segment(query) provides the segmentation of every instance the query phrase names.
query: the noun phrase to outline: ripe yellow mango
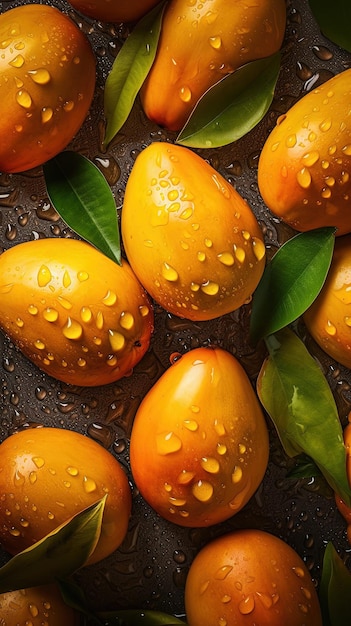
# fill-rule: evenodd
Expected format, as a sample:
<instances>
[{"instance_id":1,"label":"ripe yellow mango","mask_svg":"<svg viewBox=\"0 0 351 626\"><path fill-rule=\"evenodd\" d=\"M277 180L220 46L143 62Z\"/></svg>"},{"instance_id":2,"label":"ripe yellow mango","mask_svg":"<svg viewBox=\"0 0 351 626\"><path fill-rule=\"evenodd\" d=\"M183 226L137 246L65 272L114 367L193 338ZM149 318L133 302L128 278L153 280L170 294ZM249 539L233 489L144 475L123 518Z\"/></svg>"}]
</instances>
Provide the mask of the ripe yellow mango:
<instances>
[{"instance_id":1,"label":"ripe yellow mango","mask_svg":"<svg viewBox=\"0 0 351 626\"><path fill-rule=\"evenodd\" d=\"M258 182L261 195L268 208L286 223L298 231L306 231L321 227L332 226L337 228L336 235L341 235L351 232L351 68L335 76L302 97L280 118L267 139L261 153L258 166Z\"/></svg>"},{"instance_id":2,"label":"ripe yellow mango","mask_svg":"<svg viewBox=\"0 0 351 626\"><path fill-rule=\"evenodd\" d=\"M180 131L200 97L212 86L226 75L248 62L269 56L280 49L285 32L286 16L286 0L238 0L234 2L226 0L171 0L166 7L155 61L141 90L141 100L146 115L158 124L172 131Z\"/></svg>"}]
</instances>

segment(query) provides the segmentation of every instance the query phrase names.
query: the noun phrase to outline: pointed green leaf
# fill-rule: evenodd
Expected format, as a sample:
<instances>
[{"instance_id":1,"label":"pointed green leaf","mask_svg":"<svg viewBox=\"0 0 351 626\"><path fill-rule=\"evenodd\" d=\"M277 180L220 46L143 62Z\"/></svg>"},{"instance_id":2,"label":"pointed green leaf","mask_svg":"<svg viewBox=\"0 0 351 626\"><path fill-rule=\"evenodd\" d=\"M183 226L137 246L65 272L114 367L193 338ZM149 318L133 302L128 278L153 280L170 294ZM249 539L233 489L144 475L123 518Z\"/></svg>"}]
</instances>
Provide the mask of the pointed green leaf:
<instances>
[{"instance_id":1,"label":"pointed green leaf","mask_svg":"<svg viewBox=\"0 0 351 626\"><path fill-rule=\"evenodd\" d=\"M198 102L190 117L178 136L176 142L183 145L194 148L210 148L219 147L234 142L246 134L258 124L267 112L272 101L280 67L280 52L267 58L251 62L225 77L208 90Z\"/></svg>"},{"instance_id":2,"label":"pointed green leaf","mask_svg":"<svg viewBox=\"0 0 351 626\"><path fill-rule=\"evenodd\" d=\"M323 626L340 626L348 624L350 620L351 573L346 566L332 544L328 543L324 554L322 574L319 595L323 618Z\"/></svg>"},{"instance_id":3,"label":"pointed green leaf","mask_svg":"<svg viewBox=\"0 0 351 626\"><path fill-rule=\"evenodd\" d=\"M185 622L175 617L164 612L149 610L125 610L120 610L113 612L106 612L99 614L105 618L109 626L176 626L181 625L186 626Z\"/></svg>"},{"instance_id":4,"label":"pointed green leaf","mask_svg":"<svg viewBox=\"0 0 351 626\"><path fill-rule=\"evenodd\" d=\"M351 4L350 0L333 0L333 3L328 0L308 0L313 14L323 34L331 41L348 51L351 52Z\"/></svg>"},{"instance_id":5,"label":"pointed green leaf","mask_svg":"<svg viewBox=\"0 0 351 626\"><path fill-rule=\"evenodd\" d=\"M104 140L104 146L108 145L126 121L133 106L136 97L150 69L155 57L160 33L165 2L161 2L140 20L124 43L115 60L105 83L104 100L105 117L107 122Z\"/></svg>"},{"instance_id":6,"label":"pointed green leaf","mask_svg":"<svg viewBox=\"0 0 351 626\"><path fill-rule=\"evenodd\" d=\"M346 469L346 452L343 439L343 434L334 397L325 376L315 360L308 352L303 342L287 327L265 339L269 354L262 366L257 381L257 392L262 404L272 419L287 455L291 457L304 453L314 461L333 490L341 496L347 504L351 505L351 490L349 486Z\"/></svg>"},{"instance_id":7,"label":"pointed green leaf","mask_svg":"<svg viewBox=\"0 0 351 626\"><path fill-rule=\"evenodd\" d=\"M260 282L253 296L252 309L250 321L250 334L251 340L254 344L264 337L277 331L294 321L309 307L318 294L326 278L331 262L334 246L335 236L334 238L335 229L331 227L325 227L296 235L283 244L266 267Z\"/></svg>"},{"instance_id":8,"label":"pointed green leaf","mask_svg":"<svg viewBox=\"0 0 351 626\"><path fill-rule=\"evenodd\" d=\"M101 526L106 497L79 513L32 546L13 557L0 569L0 593L45 584L70 575L85 564L87 560L94 550L100 536Z\"/></svg>"},{"instance_id":9,"label":"pointed green leaf","mask_svg":"<svg viewBox=\"0 0 351 626\"><path fill-rule=\"evenodd\" d=\"M81 237L93 245L111 259L119 264L121 263L120 239L116 206L112 192L105 178L98 168L88 159L81 154L70 151L64 151L43 165L43 169L48 195L52 204L67 225Z\"/></svg>"}]
</instances>

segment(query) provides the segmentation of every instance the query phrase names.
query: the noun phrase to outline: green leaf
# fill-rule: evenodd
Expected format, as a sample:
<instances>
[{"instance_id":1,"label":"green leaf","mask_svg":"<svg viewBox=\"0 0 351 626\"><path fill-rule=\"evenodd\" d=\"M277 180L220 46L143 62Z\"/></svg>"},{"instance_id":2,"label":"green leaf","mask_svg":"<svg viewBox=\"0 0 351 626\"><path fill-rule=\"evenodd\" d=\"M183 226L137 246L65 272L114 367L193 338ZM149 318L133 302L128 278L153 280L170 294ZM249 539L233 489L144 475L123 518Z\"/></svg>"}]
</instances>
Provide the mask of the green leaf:
<instances>
[{"instance_id":1,"label":"green leaf","mask_svg":"<svg viewBox=\"0 0 351 626\"><path fill-rule=\"evenodd\" d=\"M100 536L101 526L106 497L76 515L39 541L10 559L0 570L0 593L49 583L67 577L84 565L94 550Z\"/></svg>"},{"instance_id":2,"label":"green leaf","mask_svg":"<svg viewBox=\"0 0 351 626\"><path fill-rule=\"evenodd\" d=\"M320 586L319 595L323 618L323 626L339 626L348 624L350 620L351 573L346 566L332 544L329 542L324 553L322 574Z\"/></svg>"},{"instance_id":3,"label":"green leaf","mask_svg":"<svg viewBox=\"0 0 351 626\"><path fill-rule=\"evenodd\" d=\"M120 239L116 206L112 192L106 180L101 172L91 161L80 154L72 151L64 151L43 165L43 169L48 195L52 204L67 225L81 237L93 245L111 259L119 264L121 263Z\"/></svg>"},{"instance_id":4,"label":"green leaf","mask_svg":"<svg viewBox=\"0 0 351 626\"><path fill-rule=\"evenodd\" d=\"M111 626L176 626L181 625L186 626L184 622L177 618L164 612L149 610L130 610L121 610L113 612L106 612L99 614L108 622L103 622Z\"/></svg>"},{"instance_id":5,"label":"green leaf","mask_svg":"<svg viewBox=\"0 0 351 626\"><path fill-rule=\"evenodd\" d=\"M332 489L342 497L347 504L351 505L351 490L349 486L346 469L346 451L343 439L343 433L334 397L326 379L322 371L301 340L288 327L265 339L269 354L262 366L257 381L257 392L261 402L274 423L282 444L288 456L293 457L303 453L309 456L316 464Z\"/></svg>"},{"instance_id":6,"label":"green leaf","mask_svg":"<svg viewBox=\"0 0 351 626\"><path fill-rule=\"evenodd\" d=\"M104 110L107 123L103 142L104 146L108 145L126 121L132 108L137 95L153 63L156 53L160 33L165 2L162 2L140 19L131 33L124 43L115 60L105 83L104 100Z\"/></svg>"},{"instance_id":7,"label":"green leaf","mask_svg":"<svg viewBox=\"0 0 351 626\"><path fill-rule=\"evenodd\" d=\"M335 229L331 227L325 227L296 235L283 244L266 267L260 282L253 296L250 324L250 338L254 344L264 337L277 331L294 321L309 307L320 291L326 278L330 265L333 253L335 239L334 235Z\"/></svg>"},{"instance_id":8,"label":"green leaf","mask_svg":"<svg viewBox=\"0 0 351 626\"><path fill-rule=\"evenodd\" d=\"M350 0L333 0L333 3L328 0L309 0L310 7L315 18L323 34L331 41L348 51L351 52L351 5Z\"/></svg>"},{"instance_id":9,"label":"green leaf","mask_svg":"<svg viewBox=\"0 0 351 626\"><path fill-rule=\"evenodd\" d=\"M302 454L297 457L295 466L287 472L287 477L291 479L305 478L308 479L322 475L321 472L317 465L306 455Z\"/></svg>"},{"instance_id":10,"label":"green leaf","mask_svg":"<svg viewBox=\"0 0 351 626\"><path fill-rule=\"evenodd\" d=\"M188 120L176 139L177 143L194 148L216 148L234 142L246 134L258 124L267 112L272 101L280 67L280 52L266 58L248 63L219 81L204 94L200 99Z\"/></svg>"}]
</instances>

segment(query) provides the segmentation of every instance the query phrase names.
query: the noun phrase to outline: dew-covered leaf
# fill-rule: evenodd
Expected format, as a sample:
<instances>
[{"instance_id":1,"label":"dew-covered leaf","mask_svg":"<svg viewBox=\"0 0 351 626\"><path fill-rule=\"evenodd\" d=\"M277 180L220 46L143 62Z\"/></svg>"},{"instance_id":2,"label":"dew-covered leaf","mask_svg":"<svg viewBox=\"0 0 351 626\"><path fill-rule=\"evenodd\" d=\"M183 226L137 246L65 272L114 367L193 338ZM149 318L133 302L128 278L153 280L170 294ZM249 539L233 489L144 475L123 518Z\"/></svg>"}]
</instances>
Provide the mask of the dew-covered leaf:
<instances>
[{"instance_id":1,"label":"dew-covered leaf","mask_svg":"<svg viewBox=\"0 0 351 626\"><path fill-rule=\"evenodd\" d=\"M71 151L64 151L43 165L43 169L48 196L54 208L68 226L83 239L90 243L115 262L121 263L120 239L116 205L111 189L102 173L89 159L78 153Z\"/></svg>"},{"instance_id":2,"label":"dew-covered leaf","mask_svg":"<svg viewBox=\"0 0 351 626\"><path fill-rule=\"evenodd\" d=\"M0 570L0 593L46 584L69 576L85 564L95 548L100 536L102 519L106 497L85 509L57 528L32 546L12 557Z\"/></svg>"},{"instance_id":3,"label":"dew-covered leaf","mask_svg":"<svg viewBox=\"0 0 351 626\"><path fill-rule=\"evenodd\" d=\"M126 40L118 53L105 83L104 96L104 110L107 123L103 142L104 146L108 145L127 120L141 86L148 74L155 57L160 33L165 2L162 2L140 19Z\"/></svg>"},{"instance_id":4,"label":"dew-covered leaf","mask_svg":"<svg viewBox=\"0 0 351 626\"><path fill-rule=\"evenodd\" d=\"M287 455L293 457L303 453L309 456L316 464L332 489L342 497L347 504L351 504L351 494L346 469L346 451L343 438L343 433L334 397L327 381L322 371L303 343L291 329L285 328L275 334L268 336L265 340L269 353L261 368L257 381L257 391L260 401L272 420Z\"/></svg>"},{"instance_id":5,"label":"dew-covered leaf","mask_svg":"<svg viewBox=\"0 0 351 626\"><path fill-rule=\"evenodd\" d=\"M280 68L280 52L270 57L248 63L222 79L207 91L198 102L187 122L177 137L176 142L185 146L196 148L210 148L219 147L234 142L252 130L262 119L271 105Z\"/></svg>"},{"instance_id":6,"label":"dew-covered leaf","mask_svg":"<svg viewBox=\"0 0 351 626\"><path fill-rule=\"evenodd\" d=\"M333 3L329 0L308 0L313 14L323 34L331 41L348 51L351 52L351 4L350 0L333 0Z\"/></svg>"},{"instance_id":7,"label":"dew-covered leaf","mask_svg":"<svg viewBox=\"0 0 351 626\"><path fill-rule=\"evenodd\" d=\"M282 245L267 265L260 282L253 296L252 309L250 321L250 338L254 344L264 337L277 331L295 321L312 303L317 296L325 281L330 265L333 253L335 238L335 229L331 227L325 227L296 235Z\"/></svg>"},{"instance_id":8,"label":"dew-covered leaf","mask_svg":"<svg viewBox=\"0 0 351 626\"><path fill-rule=\"evenodd\" d=\"M350 608L351 586L351 573L337 552L333 544L329 542L326 547L323 560L322 575L320 585L319 596L323 618L323 626L345 626L350 623Z\"/></svg>"}]
</instances>

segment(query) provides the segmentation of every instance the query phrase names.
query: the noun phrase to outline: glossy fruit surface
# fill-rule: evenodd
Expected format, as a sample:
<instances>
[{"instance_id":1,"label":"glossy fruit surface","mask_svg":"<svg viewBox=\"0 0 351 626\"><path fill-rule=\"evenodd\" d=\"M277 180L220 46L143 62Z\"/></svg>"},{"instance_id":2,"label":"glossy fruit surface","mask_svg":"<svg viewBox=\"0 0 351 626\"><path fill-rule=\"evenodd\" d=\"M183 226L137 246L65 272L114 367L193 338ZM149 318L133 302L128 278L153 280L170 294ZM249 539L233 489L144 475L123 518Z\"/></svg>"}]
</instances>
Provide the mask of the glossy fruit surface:
<instances>
[{"instance_id":1,"label":"glossy fruit surface","mask_svg":"<svg viewBox=\"0 0 351 626\"><path fill-rule=\"evenodd\" d=\"M6 438L0 445L0 491L1 497L0 520L0 540L4 549L11 554L16 554L35 543L71 517L108 494L104 511L100 538L94 552L89 559L89 564L97 562L112 553L122 543L127 531L131 509L131 493L127 477L121 465L111 453L93 440L81 434L64 429L47 427L39 427L20 431Z\"/></svg>"},{"instance_id":2,"label":"glossy fruit surface","mask_svg":"<svg viewBox=\"0 0 351 626\"><path fill-rule=\"evenodd\" d=\"M306 325L311 335L322 349L331 357L346 367L351 368L351 299L350 295L351 283L351 234L336 239L331 265L325 282L318 296L303 316Z\"/></svg>"},{"instance_id":3,"label":"glossy fruit surface","mask_svg":"<svg viewBox=\"0 0 351 626\"><path fill-rule=\"evenodd\" d=\"M8 592L0 595L0 606L1 626L78 626L80 623L79 615L71 608L66 605L63 601L59 590L56 585L46 585L42 586Z\"/></svg>"},{"instance_id":4,"label":"glossy fruit surface","mask_svg":"<svg viewBox=\"0 0 351 626\"><path fill-rule=\"evenodd\" d=\"M161 0L69 0L70 4L84 15L101 21L110 22L128 22L138 20L156 5Z\"/></svg>"},{"instance_id":5,"label":"glossy fruit surface","mask_svg":"<svg viewBox=\"0 0 351 626\"><path fill-rule=\"evenodd\" d=\"M9 249L0 256L0 326L29 358L40 368L55 378L74 385L90 386L107 384L129 374L148 349L153 326L153 310L149 299L127 262L118 265L87 243L78 240L48 238L21 243Z\"/></svg>"},{"instance_id":6,"label":"glossy fruit surface","mask_svg":"<svg viewBox=\"0 0 351 626\"><path fill-rule=\"evenodd\" d=\"M249 205L225 179L203 159L189 149L164 142L156 142L151 144L138 155L128 180L123 205L121 226L124 245L127 257L135 273L150 295L168 311L178 316L194 320L209 320L234 310L250 299L263 273L265 262L265 247L261 230Z\"/></svg>"},{"instance_id":7,"label":"glossy fruit surface","mask_svg":"<svg viewBox=\"0 0 351 626\"><path fill-rule=\"evenodd\" d=\"M240 626L322 626L322 619L316 590L306 566L298 554L286 542L262 530L246 529L236 531L222 536L208 544L198 553L191 565L186 582L185 597L187 620L189 626L211 626L222 623Z\"/></svg>"},{"instance_id":8,"label":"glossy fruit surface","mask_svg":"<svg viewBox=\"0 0 351 626\"><path fill-rule=\"evenodd\" d=\"M155 60L141 91L142 104L147 116L158 124L174 131L182 128L199 98L215 83L245 63L271 55L279 50L285 33L286 7L284 0L263 0L254 3L243 0L232 2L225 0L170 0L164 14L161 33Z\"/></svg>"},{"instance_id":9,"label":"glossy fruit surface","mask_svg":"<svg viewBox=\"0 0 351 626\"><path fill-rule=\"evenodd\" d=\"M349 543L351 544L351 507L348 506L340 496L336 494L335 497L337 507L339 511L344 518L346 522L347 526L347 535ZM343 436L346 449L346 464L348 480L351 486L351 423L349 423L344 430Z\"/></svg>"},{"instance_id":10,"label":"glossy fruit surface","mask_svg":"<svg viewBox=\"0 0 351 626\"><path fill-rule=\"evenodd\" d=\"M268 432L261 408L246 373L238 361L227 351L217 348L198 348L185 353L170 366L154 385L143 400L136 414L132 430L130 446L130 459L133 476L137 486L147 502L164 518L183 526L208 526L227 519L239 511L256 491L264 476L268 460Z\"/></svg>"},{"instance_id":11,"label":"glossy fruit surface","mask_svg":"<svg viewBox=\"0 0 351 626\"><path fill-rule=\"evenodd\" d=\"M0 102L0 170L4 172L18 172L28 170L45 162L65 148L83 124L91 104L95 86L95 58L89 42L73 21L56 8L40 4L26 4L4 12L0 16L0 38L1 42L0 69L0 87L2 96Z\"/></svg>"},{"instance_id":12,"label":"glossy fruit surface","mask_svg":"<svg viewBox=\"0 0 351 626\"><path fill-rule=\"evenodd\" d=\"M324 226L333 226L337 228L337 236L351 232L351 214L350 209L351 187L351 131L350 110L351 88L351 68L337 75L305 95L278 120L276 125L266 141L260 156L258 168L258 182L260 192L265 203L272 212L298 231L305 231Z\"/></svg>"}]
</instances>

